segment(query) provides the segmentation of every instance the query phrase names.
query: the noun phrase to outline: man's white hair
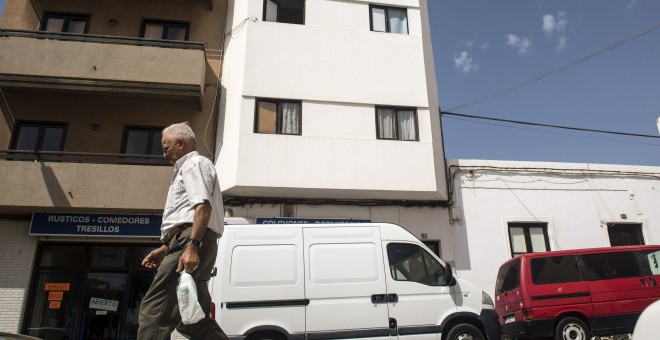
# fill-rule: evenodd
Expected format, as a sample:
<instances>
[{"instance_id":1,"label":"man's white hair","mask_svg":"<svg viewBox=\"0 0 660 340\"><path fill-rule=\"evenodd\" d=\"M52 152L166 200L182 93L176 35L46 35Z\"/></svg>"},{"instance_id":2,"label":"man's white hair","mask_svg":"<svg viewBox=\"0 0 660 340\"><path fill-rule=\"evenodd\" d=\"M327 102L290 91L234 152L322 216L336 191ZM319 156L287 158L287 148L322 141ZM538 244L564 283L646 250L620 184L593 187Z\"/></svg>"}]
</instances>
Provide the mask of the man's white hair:
<instances>
[{"instance_id":1,"label":"man's white hair","mask_svg":"<svg viewBox=\"0 0 660 340\"><path fill-rule=\"evenodd\" d=\"M181 138L196 145L196 137L189 124L189 122L184 122L180 123L173 124L163 129L162 134L165 135L169 135L171 139Z\"/></svg>"}]
</instances>

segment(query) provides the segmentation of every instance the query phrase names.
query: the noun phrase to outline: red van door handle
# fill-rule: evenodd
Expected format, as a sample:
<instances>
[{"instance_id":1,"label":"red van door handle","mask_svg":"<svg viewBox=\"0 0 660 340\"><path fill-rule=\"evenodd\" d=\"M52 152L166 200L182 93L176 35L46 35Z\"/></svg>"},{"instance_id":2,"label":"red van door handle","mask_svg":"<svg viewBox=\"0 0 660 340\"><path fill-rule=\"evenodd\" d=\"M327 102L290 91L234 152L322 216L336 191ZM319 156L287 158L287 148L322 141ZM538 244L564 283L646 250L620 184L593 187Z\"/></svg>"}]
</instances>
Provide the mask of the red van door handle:
<instances>
[{"instance_id":1,"label":"red van door handle","mask_svg":"<svg viewBox=\"0 0 660 340\"><path fill-rule=\"evenodd\" d=\"M657 285L656 281L654 277L651 277L649 278L652 283L653 286L657 286Z\"/></svg>"},{"instance_id":2,"label":"red van door handle","mask_svg":"<svg viewBox=\"0 0 660 340\"><path fill-rule=\"evenodd\" d=\"M646 287L645 278L640 278L640 281L643 287Z\"/></svg>"}]
</instances>

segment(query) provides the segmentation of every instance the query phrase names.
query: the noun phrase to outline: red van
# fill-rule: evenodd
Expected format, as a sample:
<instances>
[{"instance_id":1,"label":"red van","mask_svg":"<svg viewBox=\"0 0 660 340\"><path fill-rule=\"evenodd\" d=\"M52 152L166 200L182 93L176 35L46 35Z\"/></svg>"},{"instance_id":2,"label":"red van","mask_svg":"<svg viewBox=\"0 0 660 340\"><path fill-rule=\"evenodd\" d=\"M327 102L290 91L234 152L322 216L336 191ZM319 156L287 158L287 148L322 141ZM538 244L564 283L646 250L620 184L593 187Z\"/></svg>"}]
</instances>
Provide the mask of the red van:
<instances>
[{"instance_id":1,"label":"red van","mask_svg":"<svg viewBox=\"0 0 660 340\"><path fill-rule=\"evenodd\" d=\"M594 336L632 333L637 319L645 308L660 298L660 245L647 246L632 246L556 251L525 254L514 258L504 263L499 270L496 283L496 308L504 337L514 339L553 337L557 340L587 340Z\"/></svg>"}]
</instances>

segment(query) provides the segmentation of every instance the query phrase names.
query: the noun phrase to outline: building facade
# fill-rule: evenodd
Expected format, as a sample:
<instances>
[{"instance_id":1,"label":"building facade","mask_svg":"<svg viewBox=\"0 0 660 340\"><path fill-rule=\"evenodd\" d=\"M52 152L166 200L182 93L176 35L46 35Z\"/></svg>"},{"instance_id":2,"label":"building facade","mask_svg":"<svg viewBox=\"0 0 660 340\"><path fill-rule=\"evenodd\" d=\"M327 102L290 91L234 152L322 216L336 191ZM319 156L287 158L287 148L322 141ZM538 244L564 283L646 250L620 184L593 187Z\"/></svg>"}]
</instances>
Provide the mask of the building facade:
<instances>
[{"instance_id":1,"label":"building facade","mask_svg":"<svg viewBox=\"0 0 660 340\"><path fill-rule=\"evenodd\" d=\"M0 331L18 332L50 339L135 339L139 302L154 274L139 267L142 257L159 242L159 225L172 169L163 159L160 141L162 128L176 122L189 121L198 138L200 152L211 158L215 152L215 126L218 120L219 76L227 2L223 0L105 1L7 0L0 24L0 171L0 216L2 267L0 271Z\"/></svg>"}]
</instances>

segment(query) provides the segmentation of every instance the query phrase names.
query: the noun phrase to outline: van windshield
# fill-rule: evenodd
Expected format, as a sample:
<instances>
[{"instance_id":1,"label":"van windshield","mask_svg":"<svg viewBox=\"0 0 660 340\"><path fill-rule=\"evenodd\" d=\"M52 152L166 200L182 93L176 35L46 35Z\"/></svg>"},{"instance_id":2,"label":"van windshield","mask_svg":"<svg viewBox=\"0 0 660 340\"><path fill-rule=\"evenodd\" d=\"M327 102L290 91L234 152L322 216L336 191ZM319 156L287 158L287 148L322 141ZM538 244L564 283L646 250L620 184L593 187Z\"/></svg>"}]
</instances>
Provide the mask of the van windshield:
<instances>
[{"instance_id":1,"label":"van windshield","mask_svg":"<svg viewBox=\"0 0 660 340\"><path fill-rule=\"evenodd\" d=\"M519 258L506 264L501 267L498 273L496 284L496 292L497 294L517 288L520 286L520 258Z\"/></svg>"}]
</instances>

